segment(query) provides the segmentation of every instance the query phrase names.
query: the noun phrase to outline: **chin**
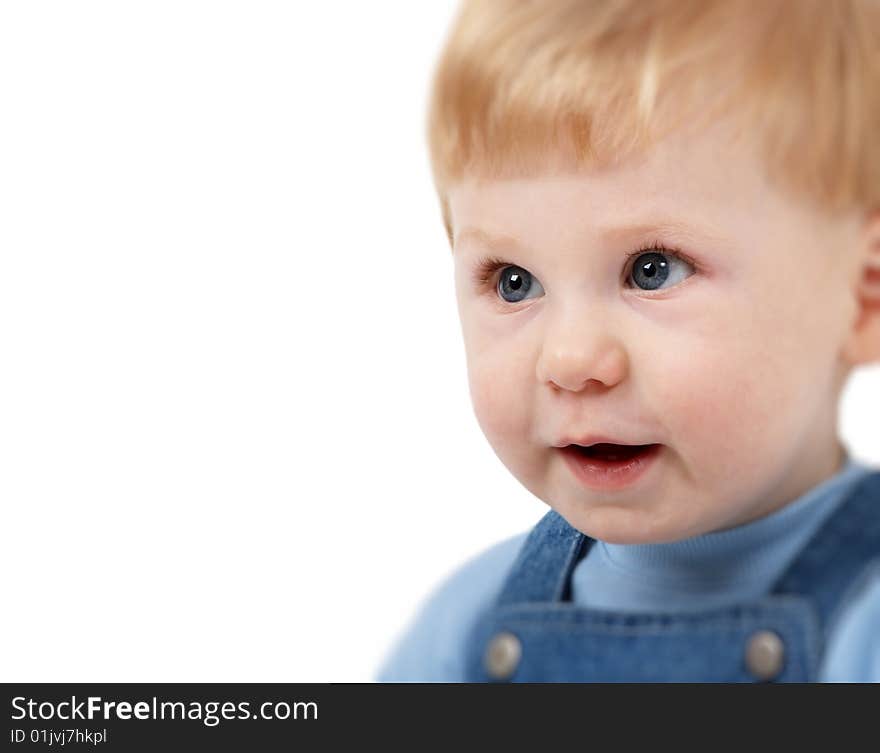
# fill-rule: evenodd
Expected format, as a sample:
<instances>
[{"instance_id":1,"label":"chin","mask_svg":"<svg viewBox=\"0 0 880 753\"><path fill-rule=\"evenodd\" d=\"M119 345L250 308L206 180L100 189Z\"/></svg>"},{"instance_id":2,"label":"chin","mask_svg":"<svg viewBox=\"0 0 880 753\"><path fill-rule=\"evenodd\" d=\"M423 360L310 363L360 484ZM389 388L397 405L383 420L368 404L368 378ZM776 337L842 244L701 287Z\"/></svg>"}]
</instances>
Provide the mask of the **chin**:
<instances>
[{"instance_id":1,"label":"chin","mask_svg":"<svg viewBox=\"0 0 880 753\"><path fill-rule=\"evenodd\" d=\"M674 527L650 525L641 514L635 514L630 510L601 508L569 517L560 509L559 513L575 528L589 537L606 543L626 545L667 543L689 537L694 534L686 533Z\"/></svg>"},{"instance_id":2,"label":"chin","mask_svg":"<svg viewBox=\"0 0 880 753\"><path fill-rule=\"evenodd\" d=\"M678 540L682 537L672 535L668 536L645 535L613 532L604 535L594 534L596 535L588 534L594 539L603 541L604 543L622 545L639 545L667 543Z\"/></svg>"},{"instance_id":3,"label":"chin","mask_svg":"<svg viewBox=\"0 0 880 753\"><path fill-rule=\"evenodd\" d=\"M655 536L641 534L637 532L623 531L612 528L603 530L581 531L591 538L610 544L627 545L663 543L664 540L659 539Z\"/></svg>"}]
</instances>

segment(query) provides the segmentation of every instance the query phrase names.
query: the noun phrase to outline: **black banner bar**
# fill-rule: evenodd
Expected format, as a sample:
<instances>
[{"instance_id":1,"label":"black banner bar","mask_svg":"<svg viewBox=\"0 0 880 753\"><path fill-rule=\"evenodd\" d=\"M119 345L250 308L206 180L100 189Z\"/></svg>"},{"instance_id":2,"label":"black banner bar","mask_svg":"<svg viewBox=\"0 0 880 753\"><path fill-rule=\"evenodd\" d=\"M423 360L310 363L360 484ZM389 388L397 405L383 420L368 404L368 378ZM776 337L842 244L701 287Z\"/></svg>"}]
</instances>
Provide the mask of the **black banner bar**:
<instances>
[{"instance_id":1,"label":"black banner bar","mask_svg":"<svg viewBox=\"0 0 880 753\"><path fill-rule=\"evenodd\" d=\"M536 732L550 740L558 734L611 735L617 745L636 741L648 731L665 740L680 734L698 718L701 724L720 724L728 741L740 728L746 740L761 725L803 724L808 700L827 709L830 694L862 692L866 689L835 690L834 686L713 685L556 685L374 684L218 683L188 684L166 683L81 684L5 683L5 721L0 749L14 751L70 750L75 751L242 750L291 750L303 745L350 744L352 740L376 743L402 741L416 750L441 740L463 743L474 730L490 734L495 742L520 740L524 732Z\"/></svg>"}]
</instances>

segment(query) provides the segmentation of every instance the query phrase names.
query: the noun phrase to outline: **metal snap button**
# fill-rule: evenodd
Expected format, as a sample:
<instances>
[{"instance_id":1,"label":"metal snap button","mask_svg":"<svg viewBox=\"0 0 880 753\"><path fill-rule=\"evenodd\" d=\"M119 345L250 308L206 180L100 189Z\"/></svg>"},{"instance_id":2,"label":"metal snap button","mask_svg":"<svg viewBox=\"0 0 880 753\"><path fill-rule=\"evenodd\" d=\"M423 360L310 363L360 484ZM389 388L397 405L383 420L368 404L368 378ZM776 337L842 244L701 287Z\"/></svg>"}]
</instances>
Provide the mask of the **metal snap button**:
<instances>
[{"instance_id":1,"label":"metal snap button","mask_svg":"<svg viewBox=\"0 0 880 753\"><path fill-rule=\"evenodd\" d=\"M750 637L746 648L745 657L746 665L750 673L759 680L771 680L779 675L784 665L785 651L784 643L778 634L769 630L759 630Z\"/></svg>"},{"instance_id":2,"label":"metal snap button","mask_svg":"<svg viewBox=\"0 0 880 753\"><path fill-rule=\"evenodd\" d=\"M498 632L489 642L484 657L484 665L489 675L496 680L508 679L515 671L519 663L522 651L520 641L512 632Z\"/></svg>"}]
</instances>

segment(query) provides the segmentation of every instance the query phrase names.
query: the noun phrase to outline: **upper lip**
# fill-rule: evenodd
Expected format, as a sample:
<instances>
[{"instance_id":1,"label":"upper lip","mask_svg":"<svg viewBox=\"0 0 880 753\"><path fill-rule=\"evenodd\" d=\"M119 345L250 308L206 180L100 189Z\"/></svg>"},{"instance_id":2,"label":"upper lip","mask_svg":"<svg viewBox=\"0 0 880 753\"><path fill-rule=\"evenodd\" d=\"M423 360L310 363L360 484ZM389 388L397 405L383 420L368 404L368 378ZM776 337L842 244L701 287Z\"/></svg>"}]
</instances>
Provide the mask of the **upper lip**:
<instances>
[{"instance_id":1,"label":"upper lip","mask_svg":"<svg viewBox=\"0 0 880 753\"><path fill-rule=\"evenodd\" d=\"M601 443L606 444L627 445L636 446L640 445L653 444L648 442L638 442L626 441L602 435L594 434L589 434L577 437L566 437L554 446L561 448L572 445L588 446Z\"/></svg>"}]
</instances>

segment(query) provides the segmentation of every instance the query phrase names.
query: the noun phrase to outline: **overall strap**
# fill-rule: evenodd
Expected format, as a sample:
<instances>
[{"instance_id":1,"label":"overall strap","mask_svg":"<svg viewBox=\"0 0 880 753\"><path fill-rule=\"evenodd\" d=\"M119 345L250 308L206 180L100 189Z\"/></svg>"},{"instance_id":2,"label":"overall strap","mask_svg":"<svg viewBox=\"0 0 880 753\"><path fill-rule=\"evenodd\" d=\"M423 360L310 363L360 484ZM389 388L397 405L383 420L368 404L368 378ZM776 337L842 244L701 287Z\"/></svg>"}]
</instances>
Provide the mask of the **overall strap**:
<instances>
[{"instance_id":1,"label":"overall strap","mask_svg":"<svg viewBox=\"0 0 880 753\"><path fill-rule=\"evenodd\" d=\"M527 602L549 602L567 600L571 572L576 564L594 541L569 525L555 510L549 510L532 530L526 539L503 586L497 602L498 606Z\"/></svg>"},{"instance_id":2,"label":"overall strap","mask_svg":"<svg viewBox=\"0 0 880 753\"><path fill-rule=\"evenodd\" d=\"M871 562L880 558L880 470L866 475L856 483L826 522L808 542L780 578L772 590L773 594L796 594L810 596L818 611L822 624L826 628L838 605L845 596L849 586L858 580L858 576Z\"/></svg>"}]
</instances>

